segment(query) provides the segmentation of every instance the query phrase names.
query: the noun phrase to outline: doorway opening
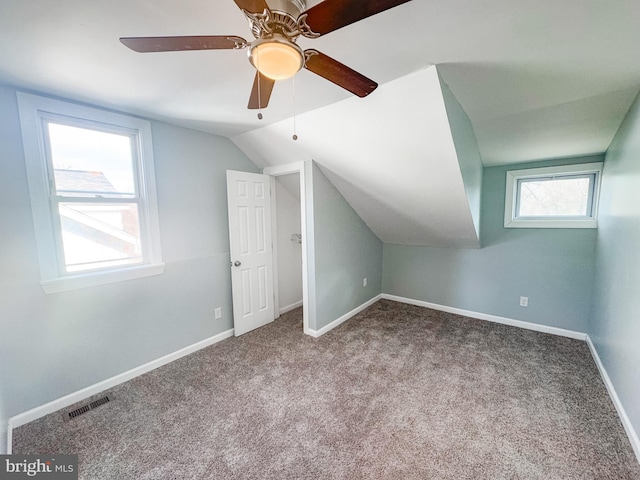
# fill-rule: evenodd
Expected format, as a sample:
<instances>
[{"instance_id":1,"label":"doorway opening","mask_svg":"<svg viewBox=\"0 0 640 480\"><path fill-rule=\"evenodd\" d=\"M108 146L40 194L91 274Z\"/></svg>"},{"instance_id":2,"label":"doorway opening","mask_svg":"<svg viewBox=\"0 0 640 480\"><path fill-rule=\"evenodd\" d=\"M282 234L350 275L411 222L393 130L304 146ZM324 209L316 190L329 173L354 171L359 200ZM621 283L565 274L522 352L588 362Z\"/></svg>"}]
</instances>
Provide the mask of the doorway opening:
<instances>
[{"instance_id":1,"label":"doorway opening","mask_svg":"<svg viewBox=\"0 0 640 480\"><path fill-rule=\"evenodd\" d=\"M302 291L303 323L303 333L310 335L314 333L310 327L313 310L314 275L313 258L313 234L312 221L309 217L310 213L310 198L311 192L307 192L307 181L310 177L311 162L297 162L295 163L265 168L263 174L271 176L271 191L276 193L272 198L272 235L274 242L273 254L274 296L275 315L278 316L289 308L295 308L300 299L298 290L301 285ZM278 215L277 194L279 190L287 191L281 195L287 203L287 193L294 199L289 198L289 210L299 221L283 220L283 228L278 223ZM282 238L282 251L288 251L283 260L286 265L280 268L278 256L277 239ZM280 272L288 278L279 280ZM282 297L279 289L281 282L283 286ZM281 214L287 211L287 207L283 207ZM282 177L279 187L276 181Z\"/></svg>"},{"instance_id":2,"label":"doorway opening","mask_svg":"<svg viewBox=\"0 0 640 480\"><path fill-rule=\"evenodd\" d=\"M273 212L275 218L276 230L273 236L274 246L274 268L276 272L277 283L274 282L274 288L278 290L275 295L277 299L276 317L302 306L303 305L302 266L302 236L300 190L300 173L292 173L275 177L275 188L271 191L275 198L275 208Z\"/></svg>"}]
</instances>

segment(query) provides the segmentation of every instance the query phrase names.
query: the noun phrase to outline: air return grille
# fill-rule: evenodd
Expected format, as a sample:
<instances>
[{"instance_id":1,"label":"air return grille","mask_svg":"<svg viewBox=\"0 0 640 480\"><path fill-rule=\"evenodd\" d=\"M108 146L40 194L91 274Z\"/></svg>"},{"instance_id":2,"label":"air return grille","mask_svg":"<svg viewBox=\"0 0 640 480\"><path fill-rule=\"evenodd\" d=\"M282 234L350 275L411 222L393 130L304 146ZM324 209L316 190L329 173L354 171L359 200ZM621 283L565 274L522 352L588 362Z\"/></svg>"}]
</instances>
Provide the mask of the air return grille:
<instances>
[{"instance_id":1,"label":"air return grille","mask_svg":"<svg viewBox=\"0 0 640 480\"><path fill-rule=\"evenodd\" d=\"M65 420L70 420L75 418L96 408L112 401L113 397L111 396L105 396L86 404L81 406L73 410L68 412L65 416Z\"/></svg>"}]
</instances>

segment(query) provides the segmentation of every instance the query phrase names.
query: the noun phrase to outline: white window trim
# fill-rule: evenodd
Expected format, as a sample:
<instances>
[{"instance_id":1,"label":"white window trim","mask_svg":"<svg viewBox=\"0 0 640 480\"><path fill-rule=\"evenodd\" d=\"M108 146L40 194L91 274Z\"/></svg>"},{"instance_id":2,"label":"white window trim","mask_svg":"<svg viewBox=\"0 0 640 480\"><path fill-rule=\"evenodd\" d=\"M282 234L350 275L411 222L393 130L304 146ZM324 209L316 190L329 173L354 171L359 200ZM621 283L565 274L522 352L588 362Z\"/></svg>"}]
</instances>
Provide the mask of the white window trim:
<instances>
[{"instance_id":1,"label":"white window trim","mask_svg":"<svg viewBox=\"0 0 640 480\"><path fill-rule=\"evenodd\" d=\"M597 163L579 164L508 171L506 175L506 186L504 224L504 228L597 228L597 217L599 198L601 175L603 165L602 161ZM529 218L517 217L517 196L518 180L541 177L547 177L551 175L559 177L579 175L581 174L595 174L594 188L592 199L591 217L564 217L560 216L541 219L537 218L533 219Z\"/></svg>"},{"instance_id":2,"label":"white window trim","mask_svg":"<svg viewBox=\"0 0 640 480\"><path fill-rule=\"evenodd\" d=\"M161 274L164 270L161 252L151 130L150 122L126 115L40 96L17 92L25 158L40 269L42 287L47 294ZM63 273L60 268L53 213L51 207L43 125L44 119L69 117L77 125L85 125L90 128L100 124L118 129L128 129L138 132L139 150L138 171L141 197L145 199L141 219L141 233L143 237L143 248L144 262L140 264L71 274Z\"/></svg>"}]
</instances>

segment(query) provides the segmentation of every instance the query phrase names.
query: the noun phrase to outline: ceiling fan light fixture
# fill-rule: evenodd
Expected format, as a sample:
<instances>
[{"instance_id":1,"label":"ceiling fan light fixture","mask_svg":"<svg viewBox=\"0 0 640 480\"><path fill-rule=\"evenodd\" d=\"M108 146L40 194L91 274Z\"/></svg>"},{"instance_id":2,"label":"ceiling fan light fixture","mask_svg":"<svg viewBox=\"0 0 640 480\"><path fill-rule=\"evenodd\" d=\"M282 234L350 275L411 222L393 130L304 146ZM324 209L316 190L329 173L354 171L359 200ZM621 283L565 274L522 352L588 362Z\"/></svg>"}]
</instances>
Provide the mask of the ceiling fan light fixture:
<instances>
[{"instance_id":1,"label":"ceiling fan light fixture","mask_svg":"<svg viewBox=\"0 0 640 480\"><path fill-rule=\"evenodd\" d=\"M263 75L273 80L283 80L294 76L304 65L304 54L302 50L299 46L285 38L275 37L260 39L252 43L248 53L251 64Z\"/></svg>"}]
</instances>

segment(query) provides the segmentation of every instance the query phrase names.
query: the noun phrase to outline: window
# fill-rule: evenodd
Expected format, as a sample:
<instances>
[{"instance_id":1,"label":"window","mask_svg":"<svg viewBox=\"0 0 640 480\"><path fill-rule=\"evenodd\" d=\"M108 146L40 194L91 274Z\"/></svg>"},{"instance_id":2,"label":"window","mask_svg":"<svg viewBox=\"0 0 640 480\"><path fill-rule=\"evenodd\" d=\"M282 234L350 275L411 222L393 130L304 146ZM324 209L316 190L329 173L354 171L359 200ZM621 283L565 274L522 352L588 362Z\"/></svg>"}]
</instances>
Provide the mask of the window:
<instances>
[{"instance_id":1,"label":"window","mask_svg":"<svg viewBox=\"0 0 640 480\"><path fill-rule=\"evenodd\" d=\"M510 171L507 174L504 226L508 228L596 228L598 197L602 163L583 164Z\"/></svg>"},{"instance_id":2,"label":"window","mask_svg":"<svg viewBox=\"0 0 640 480\"><path fill-rule=\"evenodd\" d=\"M28 94L18 93L22 132L43 288L50 293L162 273L163 265L161 261L150 125L147 121L124 115Z\"/></svg>"}]
</instances>

